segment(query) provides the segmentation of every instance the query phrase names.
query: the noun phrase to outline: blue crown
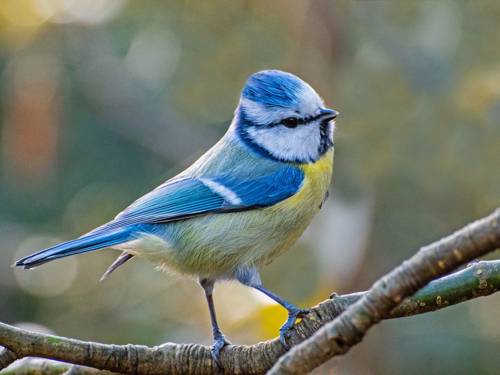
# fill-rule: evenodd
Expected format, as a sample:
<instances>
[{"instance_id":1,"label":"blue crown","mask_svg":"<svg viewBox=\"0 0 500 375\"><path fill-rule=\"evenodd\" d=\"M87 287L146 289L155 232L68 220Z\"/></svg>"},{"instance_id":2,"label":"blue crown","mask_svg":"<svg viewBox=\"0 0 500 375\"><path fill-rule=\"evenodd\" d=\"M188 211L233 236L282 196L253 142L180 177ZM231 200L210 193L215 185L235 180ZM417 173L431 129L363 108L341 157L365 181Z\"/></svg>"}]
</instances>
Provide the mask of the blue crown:
<instances>
[{"instance_id":1,"label":"blue crown","mask_svg":"<svg viewBox=\"0 0 500 375\"><path fill-rule=\"evenodd\" d=\"M301 79L294 75L289 73L277 70L264 70L251 75L242 91L242 97L256 102L266 106L289 107L297 105L299 101L299 94L303 89L305 84Z\"/></svg>"}]
</instances>

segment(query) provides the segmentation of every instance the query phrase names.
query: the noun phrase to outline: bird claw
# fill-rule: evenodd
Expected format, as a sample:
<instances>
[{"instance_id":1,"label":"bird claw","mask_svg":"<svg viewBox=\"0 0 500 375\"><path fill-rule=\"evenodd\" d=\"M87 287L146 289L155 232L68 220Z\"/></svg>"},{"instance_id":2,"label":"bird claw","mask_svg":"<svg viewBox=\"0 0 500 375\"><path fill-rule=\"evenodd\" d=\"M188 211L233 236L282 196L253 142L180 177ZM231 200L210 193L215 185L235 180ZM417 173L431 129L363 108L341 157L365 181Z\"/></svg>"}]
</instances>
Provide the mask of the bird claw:
<instances>
[{"instance_id":1,"label":"bird claw","mask_svg":"<svg viewBox=\"0 0 500 375\"><path fill-rule=\"evenodd\" d=\"M223 347L227 345L231 345L231 342L225 338L225 336L220 332L215 334L214 335L214 341L211 350L211 354L214 361L219 368L222 368L222 365L220 361L220 352Z\"/></svg>"},{"instance_id":2,"label":"bird claw","mask_svg":"<svg viewBox=\"0 0 500 375\"><path fill-rule=\"evenodd\" d=\"M293 310L289 310L288 318L287 320L280 329L280 341L284 347L288 349L290 346L288 340L290 335L290 331L294 326L297 319L302 318L308 314L310 310L308 309L297 309L299 308Z\"/></svg>"}]
</instances>

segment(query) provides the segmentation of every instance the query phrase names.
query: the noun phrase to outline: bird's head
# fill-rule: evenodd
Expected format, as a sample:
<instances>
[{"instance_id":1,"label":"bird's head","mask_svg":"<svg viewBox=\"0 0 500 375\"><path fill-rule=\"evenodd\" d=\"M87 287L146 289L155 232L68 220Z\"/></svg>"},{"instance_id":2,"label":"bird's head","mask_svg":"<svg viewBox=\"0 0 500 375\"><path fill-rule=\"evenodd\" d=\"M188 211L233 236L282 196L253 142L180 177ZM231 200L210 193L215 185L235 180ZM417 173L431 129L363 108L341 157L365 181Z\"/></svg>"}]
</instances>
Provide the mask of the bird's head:
<instances>
[{"instance_id":1,"label":"bird's head","mask_svg":"<svg viewBox=\"0 0 500 375\"><path fill-rule=\"evenodd\" d=\"M334 119L339 115L337 111L326 108L322 99L311 86L293 74L276 70L266 70L253 74L247 81L242 91L240 101L235 113L235 127L240 139L253 149L267 157L286 162L310 163L316 161L333 146Z\"/></svg>"}]
</instances>

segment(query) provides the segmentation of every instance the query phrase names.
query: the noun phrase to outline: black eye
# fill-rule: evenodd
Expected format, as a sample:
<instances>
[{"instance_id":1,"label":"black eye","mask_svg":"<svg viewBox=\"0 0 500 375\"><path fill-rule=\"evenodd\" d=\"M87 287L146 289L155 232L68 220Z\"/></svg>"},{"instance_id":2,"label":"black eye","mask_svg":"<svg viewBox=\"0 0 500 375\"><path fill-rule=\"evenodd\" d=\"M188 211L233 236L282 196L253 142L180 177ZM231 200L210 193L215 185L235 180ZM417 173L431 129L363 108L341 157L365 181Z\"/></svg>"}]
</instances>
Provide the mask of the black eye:
<instances>
[{"instance_id":1,"label":"black eye","mask_svg":"<svg viewBox=\"0 0 500 375\"><path fill-rule=\"evenodd\" d=\"M284 125L289 128L296 128L299 123L298 118L294 117L290 117L283 120L282 121L283 125Z\"/></svg>"}]
</instances>

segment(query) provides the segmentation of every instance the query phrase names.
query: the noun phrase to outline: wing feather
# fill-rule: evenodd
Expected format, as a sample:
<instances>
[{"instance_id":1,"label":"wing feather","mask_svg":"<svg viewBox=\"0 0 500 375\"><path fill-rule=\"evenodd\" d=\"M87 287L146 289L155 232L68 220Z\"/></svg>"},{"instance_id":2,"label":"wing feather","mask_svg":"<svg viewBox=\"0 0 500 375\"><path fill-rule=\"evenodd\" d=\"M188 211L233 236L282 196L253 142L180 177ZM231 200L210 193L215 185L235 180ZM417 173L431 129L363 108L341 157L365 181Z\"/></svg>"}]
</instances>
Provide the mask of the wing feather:
<instances>
[{"instance_id":1,"label":"wing feather","mask_svg":"<svg viewBox=\"0 0 500 375\"><path fill-rule=\"evenodd\" d=\"M272 173L247 179L242 181L231 176L204 177L199 179L194 177L169 180L151 192L140 198L124 210L112 221L105 225L106 229L144 223L163 223L181 220L204 214L230 212L270 206L290 197L300 189L304 176L300 169L290 166L286 166ZM224 189L213 189L206 183L207 179L223 186ZM235 199L229 199L235 195L239 197L238 204L231 203ZM224 195L225 189L233 193L230 197Z\"/></svg>"}]
</instances>

